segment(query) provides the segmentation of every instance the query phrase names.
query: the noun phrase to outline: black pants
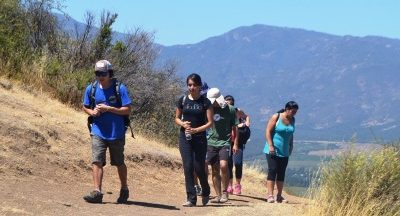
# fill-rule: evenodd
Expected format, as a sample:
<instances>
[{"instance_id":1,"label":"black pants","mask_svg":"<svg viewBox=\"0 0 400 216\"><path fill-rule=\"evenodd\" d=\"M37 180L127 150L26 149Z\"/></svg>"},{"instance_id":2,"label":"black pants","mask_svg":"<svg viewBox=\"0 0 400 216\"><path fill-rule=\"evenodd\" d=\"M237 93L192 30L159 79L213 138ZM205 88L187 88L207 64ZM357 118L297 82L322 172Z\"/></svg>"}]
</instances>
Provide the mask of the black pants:
<instances>
[{"instance_id":1,"label":"black pants","mask_svg":"<svg viewBox=\"0 0 400 216\"><path fill-rule=\"evenodd\" d=\"M231 148L230 157L228 162L229 170L229 178L232 179L233 179L233 166L235 166L235 175L236 179L240 179L242 178L243 168L243 155L244 145L240 145L239 147L239 151L235 154L233 154L233 146L231 146Z\"/></svg>"},{"instance_id":2,"label":"black pants","mask_svg":"<svg viewBox=\"0 0 400 216\"><path fill-rule=\"evenodd\" d=\"M187 196L187 200L196 205L197 197L194 185L194 179L193 172L195 171L199 179L202 190L203 196L209 196L210 192L210 187L208 183L207 178L205 171L205 162L207 150L207 140L205 135L192 135L192 139L188 141L185 136L184 132L181 130L179 137L179 148L183 164L185 180L186 190Z\"/></svg>"},{"instance_id":3,"label":"black pants","mask_svg":"<svg viewBox=\"0 0 400 216\"><path fill-rule=\"evenodd\" d=\"M286 168L288 164L288 157L279 157L274 155L266 154L267 161L268 165L268 173L267 180L274 181L284 181Z\"/></svg>"}]
</instances>

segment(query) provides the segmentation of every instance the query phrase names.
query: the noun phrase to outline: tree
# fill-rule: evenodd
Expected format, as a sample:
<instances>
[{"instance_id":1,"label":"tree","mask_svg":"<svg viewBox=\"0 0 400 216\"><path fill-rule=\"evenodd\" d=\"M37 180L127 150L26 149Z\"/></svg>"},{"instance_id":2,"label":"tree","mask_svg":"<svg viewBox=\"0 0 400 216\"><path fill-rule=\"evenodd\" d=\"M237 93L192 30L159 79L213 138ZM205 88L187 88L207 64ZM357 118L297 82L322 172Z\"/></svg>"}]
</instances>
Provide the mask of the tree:
<instances>
[{"instance_id":1,"label":"tree","mask_svg":"<svg viewBox=\"0 0 400 216\"><path fill-rule=\"evenodd\" d=\"M118 15L114 13L114 14L109 13L111 12L103 12L101 18L101 24L100 29L94 42L93 50L94 56L94 60L98 60L103 59L111 46L112 34L112 30L111 26L115 21Z\"/></svg>"}]
</instances>

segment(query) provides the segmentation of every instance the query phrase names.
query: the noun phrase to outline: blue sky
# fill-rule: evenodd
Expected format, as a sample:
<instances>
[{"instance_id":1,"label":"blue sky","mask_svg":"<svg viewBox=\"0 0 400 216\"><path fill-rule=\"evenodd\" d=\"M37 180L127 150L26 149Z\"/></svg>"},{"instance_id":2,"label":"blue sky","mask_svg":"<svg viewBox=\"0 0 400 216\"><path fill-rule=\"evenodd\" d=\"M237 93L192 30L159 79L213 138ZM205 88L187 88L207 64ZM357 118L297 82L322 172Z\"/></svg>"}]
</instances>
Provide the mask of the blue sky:
<instances>
[{"instance_id":1,"label":"blue sky","mask_svg":"<svg viewBox=\"0 0 400 216\"><path fill-rule=\"evenodd\" d=\"M65 0L62 4L66 6L63 10L78 21L83 21L86 11L92 11L98 18L103 10L117 13L118 17L113 29L122 32L127 32L137 27L155 33L155 42L166 45L197 43L209 37L219 35L238 27L256 24L263 24L275 26L300 28L338 35L364 36L369 35L381 36L400 39L400 0L394 0L274 0L157 0L130 0Z\"/></svg>"}]
</instances>

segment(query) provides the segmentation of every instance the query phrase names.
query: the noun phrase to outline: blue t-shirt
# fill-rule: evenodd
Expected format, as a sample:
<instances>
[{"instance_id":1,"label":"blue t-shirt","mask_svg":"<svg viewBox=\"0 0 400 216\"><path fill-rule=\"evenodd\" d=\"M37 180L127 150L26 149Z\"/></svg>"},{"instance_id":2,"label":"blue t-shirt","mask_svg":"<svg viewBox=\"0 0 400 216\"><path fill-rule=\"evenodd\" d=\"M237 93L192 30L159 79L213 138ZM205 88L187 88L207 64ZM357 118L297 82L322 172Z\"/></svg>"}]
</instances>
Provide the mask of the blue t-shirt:
<instances>
[{"instance_id":1,"label":"blue t-shirt","mask_svg":"<svg viewBox=\"0 0 400 216\"><path fill-rule=\"evenodd\" d=\"M125 137L124 116L115 114L110 112L105 112L96 117L94 117L94 121L92 126L92 130L91 134L99 137L106 140L112 140L121 139ZM119 105L116 97L115 86L115 81L109 88L105 89L100 88L99 84L96 85L95 98L95 105L100 104L105 104L109 106L115 107L119 107ZM121 98L121 106L129 106L132 102L130 98L126 87L122 83L119 90ZM92 85L90 84L85 91L83 102L84 106L90 106L90 97Z\"/></svg>"},{"instance_id":2,"label":"blue t-shirt","mask_svg":"<svg viewBox=\"0 0 400 216\"><path fill-rule=\"evenodd\" d=\"M292 137L295 130L295 125L293 120L293 124L285 125L282 121L280 117L277 121L274 132L271 135L275 150L275 155L279 157L289 157L289 143ZM267 140L263 151L263 152L267 154L269 154L269 145Z\"/></svg>"}]
</instances>

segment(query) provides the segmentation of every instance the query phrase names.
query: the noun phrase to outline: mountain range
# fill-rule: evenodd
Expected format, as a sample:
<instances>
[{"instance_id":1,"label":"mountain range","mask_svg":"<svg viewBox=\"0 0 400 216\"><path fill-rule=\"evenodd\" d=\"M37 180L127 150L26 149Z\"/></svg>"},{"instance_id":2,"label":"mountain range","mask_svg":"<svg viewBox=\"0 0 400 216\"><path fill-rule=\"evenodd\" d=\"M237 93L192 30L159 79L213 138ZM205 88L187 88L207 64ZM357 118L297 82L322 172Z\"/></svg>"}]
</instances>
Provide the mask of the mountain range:
<instances>
[{"instance_id":1,"label":"mountain range","mask_svg":"<svg viewBox=\"0 0 400 216\"><path fill-rule=\"evenodd\" d=\"M291 100L298 102L300 108L296 118L296 136L300 139L323 140L346 140L369 141L378 139L387 141L397 139L400 133L400 114L397 109L400 105L400 88L398 84L400 80L400 40L373 36L362 37L338 36L307 30L259 25L235 28L224 34L210 38L195 44L168 46L161 47L158 61L162 63L172 59L179 63L178 74L184 78L192 72L199 73L209 86L220 88L223 94L230 94L235 97L237 106L245 110L252 118L253 127L257 133L263 133L266 123L272 114L284 107L285 103Z\"/></svg>"}]
</instances>

